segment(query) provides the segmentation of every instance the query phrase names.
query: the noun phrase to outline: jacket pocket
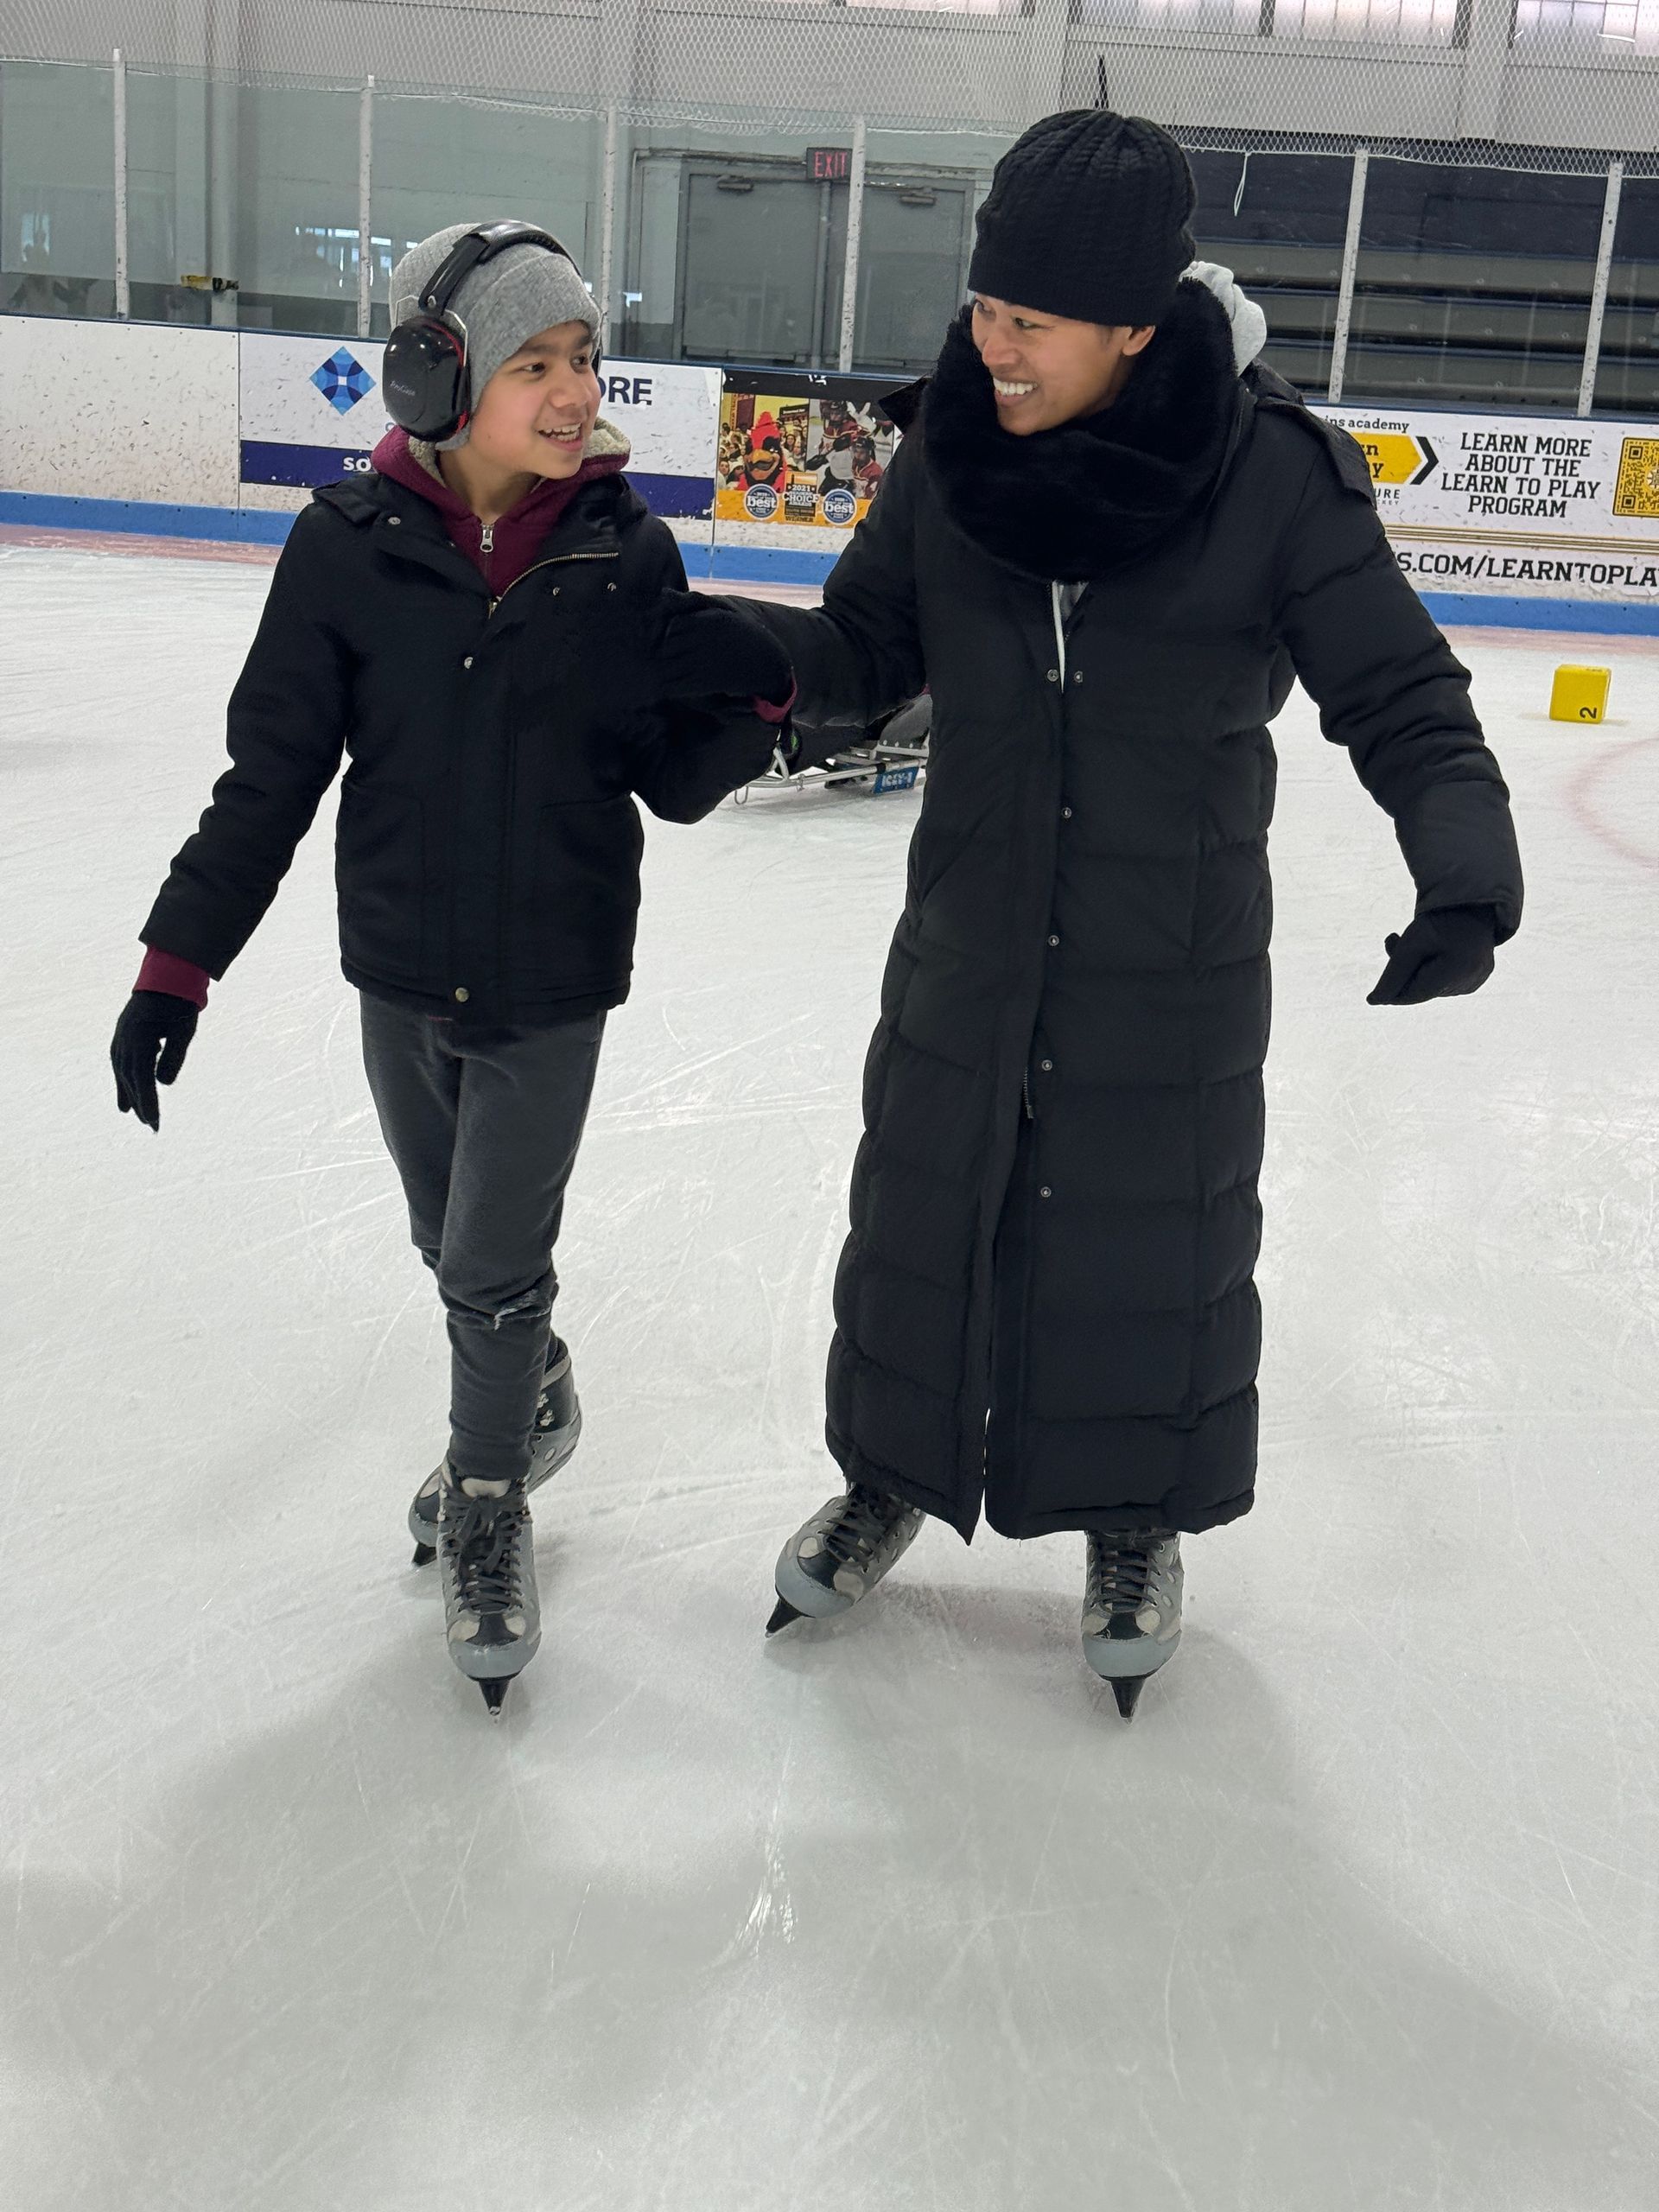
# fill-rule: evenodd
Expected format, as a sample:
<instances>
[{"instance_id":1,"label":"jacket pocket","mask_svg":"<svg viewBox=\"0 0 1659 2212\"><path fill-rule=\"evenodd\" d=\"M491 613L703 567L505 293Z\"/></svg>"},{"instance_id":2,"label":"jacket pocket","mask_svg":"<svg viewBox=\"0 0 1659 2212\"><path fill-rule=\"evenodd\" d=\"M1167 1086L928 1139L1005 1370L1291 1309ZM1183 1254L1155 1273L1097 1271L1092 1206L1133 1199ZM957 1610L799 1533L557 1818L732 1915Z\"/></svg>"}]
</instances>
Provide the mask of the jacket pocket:
<instances>
[{"instance_id":1,"label":"jacket pocket","mask_svg":"<svg viewBox=\"0 0 1659 2212\"><path fill-rule=\"evenodd\" d=\"M429 903L423 801L405 791L366 789L342 785L336 830L336 881L340 906L342 950L354 963L388 980L420 987L429 963L425 915Z\"/></svg>"},{"instance_id":2,"label":"jacket pocket","mask_svg":"<svg viewBox=\"0 0 1659 2212\"><path fill-rule=\"evenodd\" d=\"M575 991L624 975L631 964L639 897L639 867L644 836L632 798L623 797L544 804L539 810L533 868L518 893L512 934L522 988Z\"/></svg>"}]
</instances>

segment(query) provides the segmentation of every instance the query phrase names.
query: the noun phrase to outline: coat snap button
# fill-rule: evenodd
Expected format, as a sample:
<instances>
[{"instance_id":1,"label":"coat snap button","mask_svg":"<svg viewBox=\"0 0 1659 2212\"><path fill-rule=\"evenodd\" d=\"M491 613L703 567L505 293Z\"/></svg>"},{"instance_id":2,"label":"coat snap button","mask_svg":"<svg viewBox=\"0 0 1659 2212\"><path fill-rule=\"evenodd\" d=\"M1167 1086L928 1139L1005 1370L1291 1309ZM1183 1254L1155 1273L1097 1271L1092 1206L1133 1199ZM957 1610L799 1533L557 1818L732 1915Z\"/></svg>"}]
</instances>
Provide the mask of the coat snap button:
<instances>
[{"instance_id":1,"label":"coat snap button","mask_svg":"<svg viewBox=\"0 0 1659 2212\"><path fill-rule=\"evenodd\" d=\"M1069 805L1065 805L1062 810L1064 819L1069 820L1073 817L1073 809Z\"/></svg>"},{"instance_id":2,"label":"coat snap button","mask_svg":"<svg viewBox=\"0 0 1659 2212\"><path fill-rule=\"evenodd\" d=\"M1060 942L1059 937L1056 934L1051 934L1046 940L1050 947L1058 947Z\"/></svg>"},{"instance_id":3,"label":"coat snap button","mask_svg":"<svg viewBox=\"0 0 1659 2212\"><path fill-rule=\"evenodd\" d=\"M474 657L469 654L464 658L462 664L464 669L470 670L474 664Z\"/></svg>"},{"instance_id":4,"label":"coat snap button","mask_svg":"<svg viewBox=\"0 0 1659 2212\"><path fill-rule=\"evenodd\" d=\"M1054 1064L1051 1059L1044 1058L1039 1065L1042 1071L1048 1072L1052 1071Z\"/></svg>"},{"instance_id":5,"label":"coat snap button","mask_svg":"<svg viewBox=\"0 0 1659 2212\"><path fill-rule=\"evenodd\" d=\"M607 582L607 588L608 592L615 593L617 587L614 582Z\"/></svg>"},{"instance_id":6,"label":"coat snap button","mask_svg":"<svg viewBox=\"0 0 1659 2212\"><path fill-rule=\"evenodd\" d=\"M453 995L455 1001L459 1002L466 1002L469 1000L470 993L465 987L457 987L454 990Z\"/></svg>"},{"instance_id":7,"label":"coat snap button","mask_svg":"<svg viewBox=\"0 0 1659 2212\"><path fill-rule=\"evenodd\" d=\"M1084 680L1083 672L1077 671L1073 673L1072 681L1075 685L1080 685Z\"/></svg>"},{"instance_id":8,"label":"coat snap button","mask_svg":"<svg viewBox=\"0 0 1659 2212\"><path fill-rule=\"evenodd\" d=\"M401 517L394 514L386 518L388 527L397 527L401 525Z\"/></svg>"},{"instance_id":9,"label":"coat snap button","mask_svg":"<svg viewBox=\"0 0 1659 2212\"><path fill-rule=\"evenodd\" d=\"M1045 1199L1052 1198L1052 1188L1048 1186L1042 1186L1039 1191L1039 1197Z\"/></svg>"},{"instance_id":10,"label":"coat snap button","mask_svg":"<svg viewBox=\"0 0 1659 2212\"><path fill-rule=\"evenodd\" d=\"M1052 683L1058 683L1060 680L1060 674L1058 669L1051 668L1046 673L1046 680Z\"/></svg>"}]
</instances>

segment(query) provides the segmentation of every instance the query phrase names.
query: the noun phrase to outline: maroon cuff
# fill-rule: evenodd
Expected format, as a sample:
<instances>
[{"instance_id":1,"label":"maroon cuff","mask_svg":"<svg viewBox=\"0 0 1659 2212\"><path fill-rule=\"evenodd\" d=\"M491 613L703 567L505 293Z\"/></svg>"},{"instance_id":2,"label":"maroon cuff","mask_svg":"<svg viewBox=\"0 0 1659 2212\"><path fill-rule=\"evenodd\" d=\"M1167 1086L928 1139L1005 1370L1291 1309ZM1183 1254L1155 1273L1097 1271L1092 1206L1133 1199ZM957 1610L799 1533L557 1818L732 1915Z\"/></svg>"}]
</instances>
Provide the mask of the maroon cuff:
<instances>
[{"instance_id":1,"label":"maroon cuff","mask_svg":"<svg viewBox=\"0 0 1659 2212\"><path fill-rule=\"evenodd\" d=\"M779 726L788 720L798 696L798 683L792 681L790 693L787 699L779 704L756 698L752 702L754 713L764 721L773 726Z\"/></svg>"},{"instance_id":2,"label":"maroon cuff","mask_svg":"<svg viewBox=\"0 0 1659 2212\"><path fill-rule=\"evenodd\" d=\"M207 1006L210 976L203 968L156 948L148 947L134 989L156 991L182 998L201 1009Z\"/></svg>"}]
</instances>

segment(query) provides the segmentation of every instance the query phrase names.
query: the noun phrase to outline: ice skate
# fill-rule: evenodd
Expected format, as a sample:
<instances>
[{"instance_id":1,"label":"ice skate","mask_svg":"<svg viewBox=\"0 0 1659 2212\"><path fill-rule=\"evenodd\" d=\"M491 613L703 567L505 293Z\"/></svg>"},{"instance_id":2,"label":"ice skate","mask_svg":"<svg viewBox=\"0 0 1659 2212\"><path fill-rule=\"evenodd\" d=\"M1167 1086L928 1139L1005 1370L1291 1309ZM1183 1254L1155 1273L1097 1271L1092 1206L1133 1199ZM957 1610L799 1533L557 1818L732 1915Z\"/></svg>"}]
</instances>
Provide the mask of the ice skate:
<instances>
[{"instance_id":1,"label":"ice skate","mask_svg":"<svg viewBox=\"0 0 1659 2212\"><path fill-rule=\"evenodd\" d=\"M551 1341L531 1433L532 1456L525 1484L527 1492L536 1490L570 1458L581 1436L582 1413L575 1390L569 1351L556 1336ZM408 1525L415 1541L414 1565L423 1567L434 1559L437 1540L439 1493L442 1470L440 1465L421 1485L410 1509Z\"/></svg>"},{"instance_id":2,"label":"ice skate","mask_svg":"<svg viewBox=\"0 0 1659 2212\"><path fill-rule=\"evenodd\" d=\"M913 1541L925 1518L922 1511L890 1495L861 1484L849 1483L843 1495L831 1499L785 1543L778 1560L775 1579L779 1603L768 1624L769 1635L799 1618L824 1618L846 1611L874 1588Z\"/></svg>"},{"instance_id":3,"label":"ice skate","mask_svg":"<svg viewBox=\"0 0 1659 2212\"><path fill-rule=\"evenodd\" d=\"M1132 1719L1145 1681L1172 1657L1180 1639L1183 1575L1178 1533L1154 1528L1130 1531L1089 1532L1082 1631L1084 1656L1096 1672L1112 1683L1120 1714Z\"/></svg>"},{"instance_id":4,"label":"ice skate","mask_svg":"<svg viewBox=\"0 0 1659 2212\"><path fill-rule=\"evenodd\" d=\"M456 1477L447 1460L440 1469L438 1550L448 1650L460 1672L478 1682L493 1718L498 1717L507 1687L534 1656L540 1641L539 1601L534 1568L532 1530L525 1484L521 1481L493 1481Z\"/></svg>"}]
</instances>

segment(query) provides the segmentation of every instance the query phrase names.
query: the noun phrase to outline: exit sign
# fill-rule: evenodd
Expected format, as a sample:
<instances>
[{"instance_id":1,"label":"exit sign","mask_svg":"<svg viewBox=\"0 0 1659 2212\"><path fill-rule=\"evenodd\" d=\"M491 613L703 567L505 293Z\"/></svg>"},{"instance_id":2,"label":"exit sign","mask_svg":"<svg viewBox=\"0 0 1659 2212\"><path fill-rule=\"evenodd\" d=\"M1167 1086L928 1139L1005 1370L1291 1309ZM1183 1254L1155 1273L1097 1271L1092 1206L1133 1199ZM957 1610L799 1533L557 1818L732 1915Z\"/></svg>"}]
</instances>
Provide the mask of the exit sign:
<instances>
[{"instance_id":1,"label":"exit sign","mask_svg":"<svg viewBox=\"0 0 1659 2212\"><path fill-rule=\"evenodd\" d=\"M852 159L851 148L820 147L809 149L806 154L806 173L810 181L845 181L850 179Z\"/></svg>"}]
</instances>

